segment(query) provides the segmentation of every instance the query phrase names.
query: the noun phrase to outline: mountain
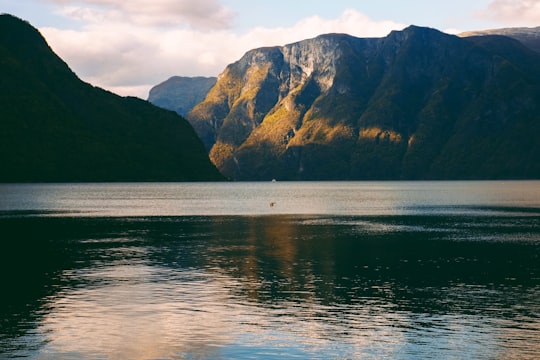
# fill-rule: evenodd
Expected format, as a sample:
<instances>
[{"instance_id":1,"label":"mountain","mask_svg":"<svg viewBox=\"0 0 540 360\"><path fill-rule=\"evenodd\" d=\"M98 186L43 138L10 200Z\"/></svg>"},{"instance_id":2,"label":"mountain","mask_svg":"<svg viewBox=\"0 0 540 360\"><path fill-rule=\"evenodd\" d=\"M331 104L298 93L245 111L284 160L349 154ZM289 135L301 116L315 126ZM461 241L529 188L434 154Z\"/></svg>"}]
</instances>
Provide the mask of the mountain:
<instances>
[{"instance_id":1,"label":"mountain","mask_svg":"<svg viewBox=\"0 0 540 360\"><path fill-rule=\"evenodd\" d=\"M385 38L359 38L342 34L329 34L283 46L260 48L249 51L238 61L227 66L203 102L194 107L187 117L205 144L212 160L225 176L238 180L300 179L471 179L540 178L540 56L514 39L501 36L460 37L446 34L434 29L411 26L401 31L393 31Z\"/></svg>"},{"instance_id":2,"label":"mountain","mask_svg":"<svg viewBox=\"0 0 540 360\"><path fill-rule=\"evenodd\" d=\"M145 101L135 98L124 98L81 81L51 49L39 32L28 23L10 15L3 14L0 18L0 160L2 167L0 182L101 181L176 181L217 180L223 178L209 160L203 145L188 122L173 112L161 109Z\"/></svg>"},{"instance_id":3,"label":"mountain","mask_svg":"<svg viewBox=\"0 0 540 360\"><path fill-rule=\"evenodd\" d=\"M515 39L521 42L526 46L537 52L540 52L540 27L530 28L523 27L519 28L508 28L485 30L481 31L477 31L465 32L458 35L464 37L476 36L491 35L500 35L510 37Z\"/></svg>"},{"instance_id":4,"label":"mountain","mask_svg":"<svg viewBox=\"0 0 540 360\"><path fill-rule=\"evenodd\" d=\"M166 109L175 111L180 115L184 116L197 104L203 101L210 88L216 83L217 78L213 77L183 77L175 76L155 86L150 90L148 100L155 105Z\"/></svg>"}]
</instances>

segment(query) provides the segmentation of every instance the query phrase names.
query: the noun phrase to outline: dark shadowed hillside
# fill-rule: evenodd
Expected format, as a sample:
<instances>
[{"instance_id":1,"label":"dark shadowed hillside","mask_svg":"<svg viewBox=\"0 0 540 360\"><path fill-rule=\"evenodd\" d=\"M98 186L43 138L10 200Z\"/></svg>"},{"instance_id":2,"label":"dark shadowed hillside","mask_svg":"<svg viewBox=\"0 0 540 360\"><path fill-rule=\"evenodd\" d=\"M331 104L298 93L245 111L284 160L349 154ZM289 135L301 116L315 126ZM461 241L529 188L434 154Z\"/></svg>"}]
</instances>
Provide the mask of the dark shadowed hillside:
<instances>
[{"instance_id":1,"label":"dark shadowed hillside","mask_svg":"<svg viewBox=\"0 0 540 360\"><path fill-rule=\"evenodd\" d=\"M165 181L210 180L222 179L220 175L210 162L203 146L190 125L175 113L160 109L145 101L135 98L123 98L81 81L58 56L54 54L37 30L25 22L10 15L0 15L0 162L2 166L0 181Z\"/></svg>"},{"instance_id":2,"label":"dark shadowed hillside","mask_svg":"<svg viewBox=\"0 0 540 360\"><path fill-rule=\"evenodd\" d=\"M254 49L226 68L205 99L188 114L188 118L209 150L211 159L225 175L237 179L469 179L540 178L540 56L516 40L502 36L458 37L427 28L411 26L401 31L394 31L384 38L358 38L341 34L329 34L285 46Z\"/></svg>"}]
</instances>

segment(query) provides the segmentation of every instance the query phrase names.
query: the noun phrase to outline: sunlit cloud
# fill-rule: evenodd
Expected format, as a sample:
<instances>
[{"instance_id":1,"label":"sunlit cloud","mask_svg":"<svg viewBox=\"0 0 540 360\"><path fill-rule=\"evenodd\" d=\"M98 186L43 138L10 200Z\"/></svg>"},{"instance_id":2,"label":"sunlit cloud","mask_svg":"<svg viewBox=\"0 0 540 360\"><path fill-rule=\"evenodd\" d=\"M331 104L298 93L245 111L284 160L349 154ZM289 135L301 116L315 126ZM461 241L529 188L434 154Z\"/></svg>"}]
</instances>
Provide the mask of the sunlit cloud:
<instances>
[{"instance_id":1,"label":"sunlit cloud","mask_svg":"<svg viewBox=\"0 0 540 360\"><path fill-rule=\"evenodd\" d=\"M491 19L495 20L506 26L540 26L540 0L494 0L488 5L487 9L479 13L480 17Z\"/></svg>"},{"instance_id":2,"label":"sunlit cloud","mask_svg":"<svg viewBox=\"0 0 540 360\"><path fill-rule=\"evenodd\" d=\"M189 76L217 76L225 69L226 65L237 60L246 52L254 48L265 46L282 45L313 37L325 33L346 33L361 37L384 37L392 30L401 29L406 25L389 21L375 21L355 10L346 10L338 18L330 19L315 16L304 19L289 27L270 28L258 27L239 33L225 27L217 29L187 27L183 26L144 25L140 22L123 20L121 14L132 14L136 12L132 3L109 0L87 0L80 3L84 5L103 5L103 7L83 7L71 6L72 0L49 0L68 5L62 8L63 15L82 22L80 29L74 30L47 27L40 29L53 49L60 55L81 78L88 82L122 95L131 95L146 98L151 87L174 75ZM163 0L158 2L164 6L173 0ZM138 0L133 2L143 5L148 1ZM208 5L215 1L201 1ZM158 14L157 5L153 12Z\"/></svg>"},{"instance_id":3,"label":"sunlit cloud","mask_svg":"<svg viewBox=\"0 0 540 360\"><path fill-rule=\"evenodd\" d=\"M176 26L187 25L199 29L219 29L228 28L232 25L233 12L216 0L199 0L195 2L187 0L63 0L44 0L62 6L58 12L63 15L76 20L90 21L95 22L111 21L115 22L119 21L148 26Z\"/></svg>"},{"instance_id":4,"label":"sunlit cloud","mask_svg":"<svg viewBox=\"0 0 540 360\"><path fill-rule=\"evenodd\" d=\"M216 75L223 70L226 64L236 58L242 52L238 50L237 38L230 32L201 33L191 30L172 30L164 32L151 28L142 30L119 25L110 24L106 26L86 28L80 31L46 28L40 29L51 46L83 80L123 95L132 95L146 98L150 87L174 75L194 76L199 75Z\"/></svg>"}]
</instances>

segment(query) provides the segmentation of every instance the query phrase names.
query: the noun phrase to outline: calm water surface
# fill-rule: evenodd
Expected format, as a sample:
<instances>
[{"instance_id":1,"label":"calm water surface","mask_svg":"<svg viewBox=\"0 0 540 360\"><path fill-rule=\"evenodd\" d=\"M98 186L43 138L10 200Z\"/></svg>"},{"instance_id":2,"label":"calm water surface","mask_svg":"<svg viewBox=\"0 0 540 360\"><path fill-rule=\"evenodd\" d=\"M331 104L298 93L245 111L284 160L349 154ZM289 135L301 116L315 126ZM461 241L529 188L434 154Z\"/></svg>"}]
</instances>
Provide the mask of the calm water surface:
<instances>
[{"instance_id":1,"label":"calm water surface","mask_svg":"<svg viewBox=\"0 0 540 360\"><path fill-rule=\"evenodd\" d=\"M0 358L67 359L422 359L536 359L540 353L540 182L348 182L139 184L0 184L1 271Z\"/></svg>"}]
</instances>

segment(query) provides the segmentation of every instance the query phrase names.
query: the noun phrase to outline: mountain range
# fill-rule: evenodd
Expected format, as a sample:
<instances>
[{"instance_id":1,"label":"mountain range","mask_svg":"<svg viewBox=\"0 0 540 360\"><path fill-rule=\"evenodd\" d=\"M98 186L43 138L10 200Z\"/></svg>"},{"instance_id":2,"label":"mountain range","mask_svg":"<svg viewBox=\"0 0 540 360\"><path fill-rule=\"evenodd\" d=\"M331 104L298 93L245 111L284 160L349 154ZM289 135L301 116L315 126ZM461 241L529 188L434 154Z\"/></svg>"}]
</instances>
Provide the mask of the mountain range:
<instances>
[{"instance_id":1,"label":"mountain range","mask_svg":"<svg viewBox=\"0 0 540 360\"><path fill-rule=\"evenodd\" d=\"M186 116L192 108L203 100L210 89L216 83L217 77L191 77L173 76L167 80L153 87L149 92L148 101L160 107L174 111L182 116Z\"/></svg>"},{"instance_id":2,"label":"mountain range","mask_svg":"<svg viewBox=\"0 0 540 360\"><path fill-rule=\"evenodd\" d=\"M524 27L512 28L492 29L479 31L475 31L465 32L458 35L464 37L476 36L489 35L500 35L505 36L516 39L528 47L535 51L540 53L540 25L539 27L531 28Z\"/></svg>"},{"instance_id":3,"label":"mountain range","mask_svg":"<svg viewBox=\"0 0 540 360\"><path fill-rule=\"evenodd\" d=\"M0 159L2 166L0 182L131 181L176 181L223 180L222 176L210 161L203 145L188 122L173 112L159 108L146 101L130 97L121 97L81 81L62 60L53 52L39 32L28 23L11 15L3 14L0 18Z\"/></svg>"},{"instance_id":4,"label":"mountain range","mask_svg":"<svg viewBox=\"0 0 540 360\"><path fill-rule=\"evenodd\" d=\"M394 31L384 38L359 38L344 34L327 34L283 46L267 47L248 51L242 58L226 67L204 99L189 112L187 117L204 143L213 162L225 176L238 180L414 179L495 179L540 178L540 55L514 38L498 35L454 36L429 28L411 26L401 31Z\"/></svg>"},{"instance_id":5,"label":"mountain range","mask_svg":"<svg viewBox=\"0 0 540 360\"><path fill-rule=\"evenodd\" d=\"M537 49L538 29L504 29L473 34L449 35L434 29L412 26L382 38L359 38L344 34L328 34L286 45L249 50L240 60L227 66L219 77L190 79L174 77L152 89L151 96L155 102L163 101L175 111L161 109L144 100L119 96L81 81L51 49L39 32L28 23L10 15L0 15L0 159L3 166L0 182L65 181L177 181L222 180L224 176L237 180L460 179L517 179L540 178L540 57ZM187 113L189 122L174 112Z\"/></svg>"}]
</instances>

